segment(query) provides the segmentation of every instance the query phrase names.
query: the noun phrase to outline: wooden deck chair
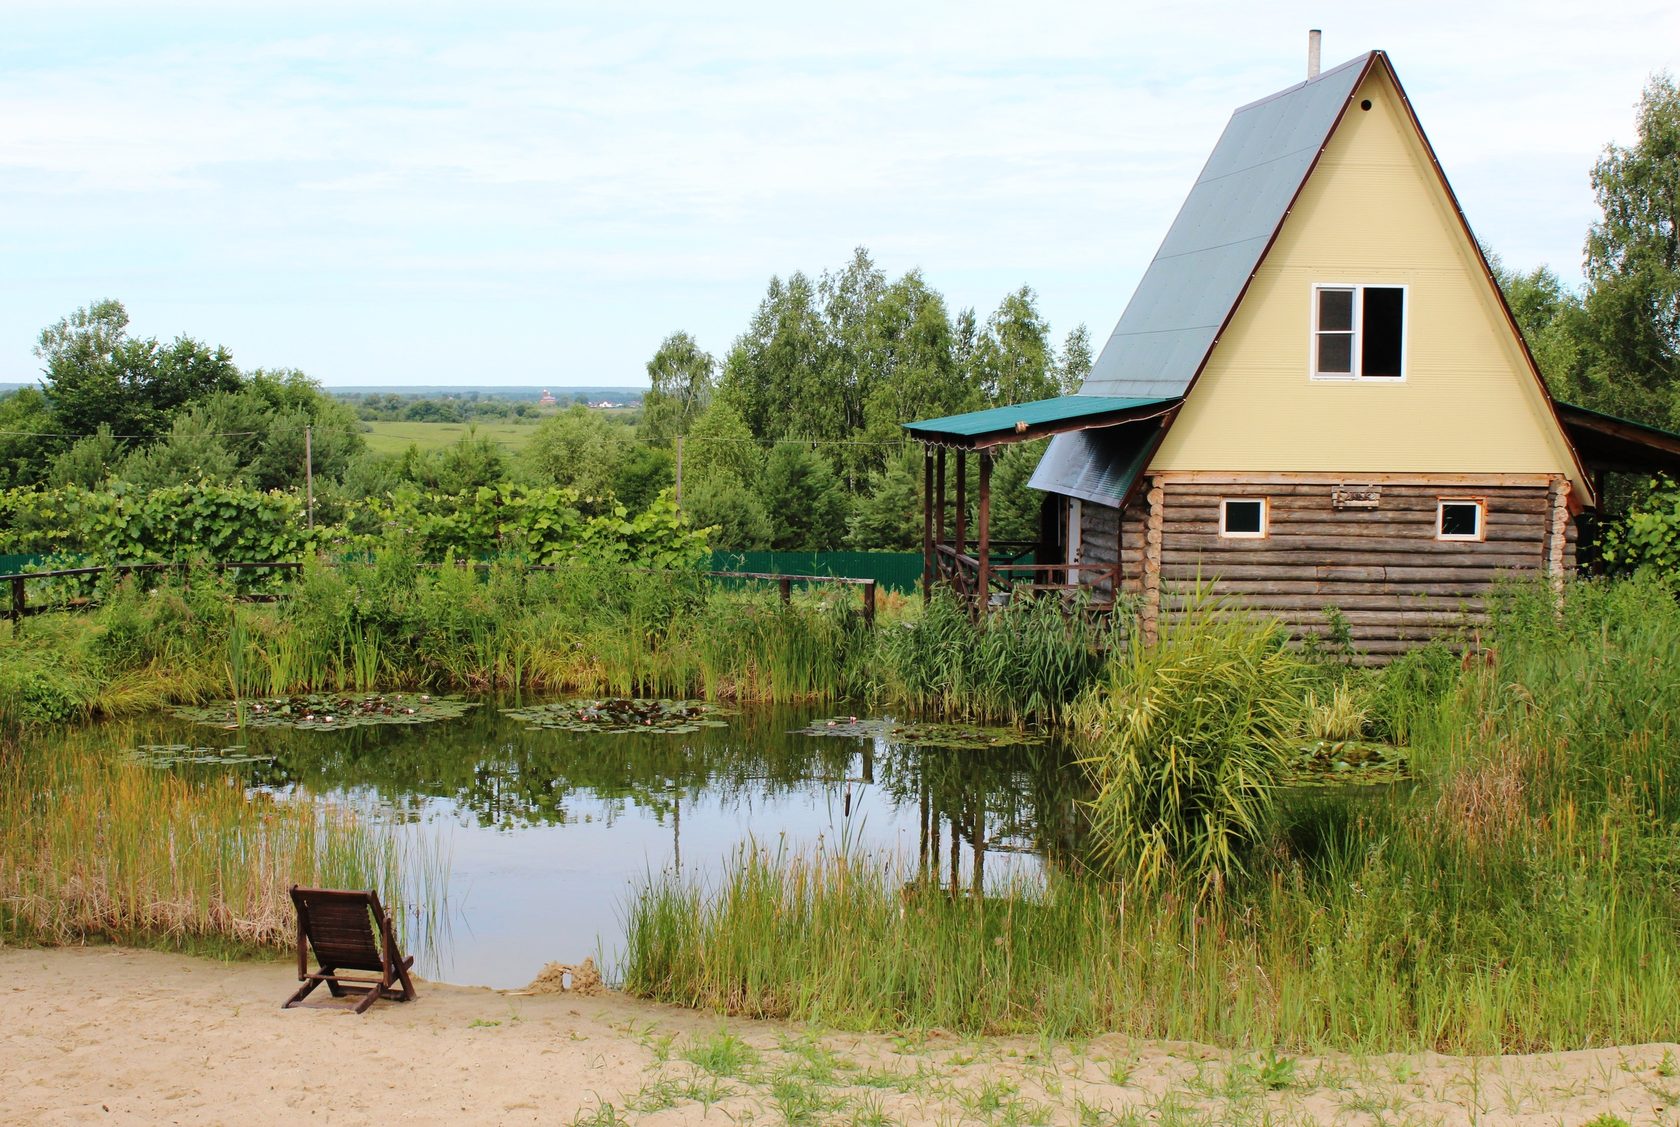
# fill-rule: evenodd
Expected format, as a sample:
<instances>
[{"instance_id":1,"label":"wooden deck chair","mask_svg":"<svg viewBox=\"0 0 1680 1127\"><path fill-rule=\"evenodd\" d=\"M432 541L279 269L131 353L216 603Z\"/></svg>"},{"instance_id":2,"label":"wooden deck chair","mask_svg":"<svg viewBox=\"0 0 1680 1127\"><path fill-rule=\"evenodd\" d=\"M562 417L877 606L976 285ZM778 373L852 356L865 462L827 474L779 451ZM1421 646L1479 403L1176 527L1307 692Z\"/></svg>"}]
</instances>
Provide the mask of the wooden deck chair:
<instances>
[{"instance_id":1,"label":"wooden deck chair","mask_svg":"<svg viewBox=\"0 0 1680 1127\"><path fill-rule=\"evenodd\" d=\"M401 1001L413 1000L417 995L409 973L414 958L403 956L398 948L391 914L383 909L376 892L293 887L289 890L297 913L298 939L298 980L304 984L282 1005L286 1009L299 1003L324 981L335 998L355 993L366 994L353 1009L362 1014L381 996ZM308 951L313 947L320 970L308 971ZM379 977L343 975L342 970L364 971Z\"/></svg>"}]
</instances>

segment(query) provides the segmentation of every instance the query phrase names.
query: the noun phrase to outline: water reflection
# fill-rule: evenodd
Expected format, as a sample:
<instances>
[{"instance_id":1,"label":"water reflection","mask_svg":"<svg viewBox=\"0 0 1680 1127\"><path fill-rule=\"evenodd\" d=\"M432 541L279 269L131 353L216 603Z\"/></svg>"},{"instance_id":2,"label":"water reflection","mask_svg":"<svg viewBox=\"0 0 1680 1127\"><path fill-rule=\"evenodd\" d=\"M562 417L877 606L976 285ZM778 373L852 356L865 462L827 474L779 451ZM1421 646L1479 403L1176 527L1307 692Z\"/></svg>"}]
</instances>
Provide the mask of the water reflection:
<instances>
[{"instance_id":1,"label":"water reflection","mask_svg":"<svg viewBox=\"0 0 1680 1127\"><path fill-rule=\"evenodd\" d=\"M1078 772L1056 744L960 751L909 747L891 741L792 734L815 718L808 709L750 709L729 718L729 727L679 734L603 734L527 729L489 704L460 719L432 725L360 728L334 732L270 729L229 732L162 719L128 723L106 735L128 746L175 743L245 747L262 762L171 768L236 774L253 787L309 793L374 806L441 839L449 857L448 941L421 946L417 961L425 977L503 987L523 985L549 960L573 962L593 953L611 963L621 946L622 906L633 884L669 867L706 877L749 840L773 850L845 845L888 855L953 888L984 889L1041 875L1044 865L1067 863L1079 831Z\"/></svg>"}]
</instances>

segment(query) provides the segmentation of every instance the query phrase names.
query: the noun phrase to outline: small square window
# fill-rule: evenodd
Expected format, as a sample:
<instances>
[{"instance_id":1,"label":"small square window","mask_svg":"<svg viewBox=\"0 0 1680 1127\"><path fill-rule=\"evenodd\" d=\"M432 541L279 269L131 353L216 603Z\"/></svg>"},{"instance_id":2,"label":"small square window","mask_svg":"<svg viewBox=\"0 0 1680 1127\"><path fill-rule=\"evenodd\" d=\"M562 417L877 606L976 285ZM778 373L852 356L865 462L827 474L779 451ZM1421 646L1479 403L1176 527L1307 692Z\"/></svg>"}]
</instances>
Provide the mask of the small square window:
<instances>
[{"instance_id":1,"label":"small square window","mask_svg":"<svg viewBox=\"0 0 1680 1127\"><path fill-rule=\"evenodd\" d=\"M1251 499L1226 499L1221 502L1220 536L1233 538L1263 538L1267 531L1267 501L1263 498Z\"/></svg>"},{"instance_id":2,"label":"small square window","mask_svg":"<svg viewBox=\"0 0 1680 1127\"><path fill-rule=\"evenodd\" d=\"M1483 539L1483 502L1471 500L1445 500L1440 502L1438 513L1438 540L1478 541Z\"/></svg>"}]
</instances>

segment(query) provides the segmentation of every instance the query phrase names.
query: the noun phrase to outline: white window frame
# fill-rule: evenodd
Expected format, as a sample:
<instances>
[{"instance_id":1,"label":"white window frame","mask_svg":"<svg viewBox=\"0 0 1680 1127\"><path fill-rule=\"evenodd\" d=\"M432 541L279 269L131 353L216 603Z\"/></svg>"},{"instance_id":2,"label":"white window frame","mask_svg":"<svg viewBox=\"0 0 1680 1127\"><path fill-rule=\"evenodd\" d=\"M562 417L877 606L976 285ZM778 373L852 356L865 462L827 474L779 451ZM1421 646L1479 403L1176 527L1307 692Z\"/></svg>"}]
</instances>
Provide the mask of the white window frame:
<instances>
[{"instance_id":1,"label":"white window frame","mask_svg":"<svg viewBox=\"0 0 1680 1127\"><path fill-rule=\"evenodd\" d=\"M1384 283L1318 282L1312 284L1309 314L1309 377L1314 381L1337 382L1363 382L1375 384L1395 384L1405 382L1409 373L1409 357L1408 336L1410 309L1409 285L1402 283ZM1363 309L1363 290L1372 289L1399 289L1402 293L1400 336L1400 376L1365 376L1362 371ZM1319 341L1320 292L1327 290L1350 290L1354 292L1351 345L1351 373L1318 371Z\"/></svg>"},{"instance_id":2,"label":"white window frame","mask_svg":"<svg viewBox=\"0 0 1680 1127\"><path fill-rule=\"evenodd\" d=\"M1455 542L1483 542L1486 538L1487 505L1485 499L1472 497L1446 497L1438 499L1436 540ZM1477 514L1475 535L1458 534L1449 534L1444 531L1444 512L1447 505L1466 505L1473 506Z\"/></svg>"},{"instance_id":3,"label":"white window frame","mask_svg":"<svg viewBox=\"0 0 1680 1127\"><path fill-rule=\"evenodd\" d=\"M1269 533L1269 500L1264 497L1230 497L1221 499L1219 513L1219 534L1222 538L1241 539L1265 539ZM1227 520L1228 506L1233 503L1257 503L1260 507L1259 531L1232 531L1227 528Z\"/></svg>"}]
</instances>

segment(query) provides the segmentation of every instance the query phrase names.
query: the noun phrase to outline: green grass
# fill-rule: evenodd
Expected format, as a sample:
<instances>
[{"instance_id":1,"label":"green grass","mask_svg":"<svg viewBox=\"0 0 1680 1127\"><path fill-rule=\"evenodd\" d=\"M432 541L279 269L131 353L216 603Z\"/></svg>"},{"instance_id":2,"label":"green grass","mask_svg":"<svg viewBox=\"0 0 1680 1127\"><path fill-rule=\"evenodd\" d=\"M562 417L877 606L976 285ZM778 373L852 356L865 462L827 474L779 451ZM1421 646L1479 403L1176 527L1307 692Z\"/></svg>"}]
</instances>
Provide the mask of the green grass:
<instances>
[{"instance_id":1,"label":"green grass","mask_svg":"<svg viewBox=\"0 0 1680 1127\"><path fill-rule=\"evenodd\" d=\"M1058 867L1042 883L954 897L917 874L844 852L786 856L746 848L707 889L667 876L653 878L629 903L624 985L635 994L732 1013L858 1028L1081 1034L1104 1032L1264 1049L1250 1082L1269 1091L1294 1084L1293 1049L1488 1053L1676 1040L1680 1022L1666 1000L1680 957L1680 703L1680 608L1669 586L1647 581L1572 585L1562 608L1543 585L1512 587L1502 594L1483 637L1493 657L1440 669L1429 654L1379 674L1324 671L1383 703L1371 720L1411 732L1414 779L1384 790L1292 792L1242 846L1242 868L1210 891L1190 854L1168 858L1153 882ZM1197 710L1229 718L1232 697L1189 690L1173 704L1171 756L1206 736Z\"/></svg>"},{"instance_id":2,"label":"green grass","mask_svg":"<svg viewBox=\"0 0 1680 1127\"><path fill-rule=\"evenodd\" d=\"M772 587L726 588L693 571L652 572L584 562L555 572L527 571L515 561L498 562L486 570L422 566L411 553L390 550L368 564L308 565L277 604L243 604L211 573L114 581L93 613L32 618L22 633L0 632L0 730L144 711L168 703L240 695L370 689L510 690L791 702L857 699L980 720L1044 720L1056 714L1100 669L1095 632L1065 623L1054 605L1022 606L976 626L941 598L924 613L917 602L885 612L876 631L864 625L854 593L841 588L800 592L785 605ZM961 655L926 668L913 656L932 647Z\"/></svg>"},{"instance_id":3,"label":"green grass","mask_svg":"<svg viewBox=\"0 0 1680 1127\"><path fill-rule=\"evenodd\" d=\"M468 435L493 441L510 451L516 451L524 447L535 432L538 420L534 419L529 423L487 422L471 423L388 421L363 422L364 436L369 451L379 454L401 454L411 445L417 446L421 452L446 448L455 444Z\"/></svg>"}]
</instances>

